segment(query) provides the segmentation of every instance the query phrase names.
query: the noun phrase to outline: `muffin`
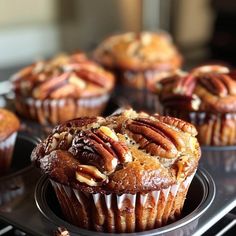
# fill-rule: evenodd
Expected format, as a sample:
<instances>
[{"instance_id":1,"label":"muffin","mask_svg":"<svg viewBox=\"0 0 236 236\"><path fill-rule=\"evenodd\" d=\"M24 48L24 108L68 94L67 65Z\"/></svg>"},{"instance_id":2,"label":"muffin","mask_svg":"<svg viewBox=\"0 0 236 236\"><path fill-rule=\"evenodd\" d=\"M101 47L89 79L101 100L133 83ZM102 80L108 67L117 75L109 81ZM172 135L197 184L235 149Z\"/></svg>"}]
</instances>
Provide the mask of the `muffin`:
<instances>
[{"instance_id":1,"label":"muffin","mask_svg":"<svg viewBox=\"0 0 236 236\"><path fill-rule=\"evenodd\" d=\"M195 125L198 131L198 139L201 145L223 146L236 145L236 74L227 67L215 65L206 65L194 69L186 74L175 74L163 79L157 83L157 91L159 95L160 101L164 108L164 113L170 115L175 116L190 122Z\"/></svg>"},{"instance_id":2,"label":"muffin","mask_svg":"<svg viewBox=\"0 0 236 236\"><path fill-rule=\"evenodd\" d=\"M9 169L11 164L13 151L15 143L17 132L18 131L20 127L20 123L17 117L11 112L5 109L1 108L0 109L0 175L4 173Z\"/></svg>"},{"instance_id":3,"label":"muffin","mask_svg":"<svg viewBox=\"0 0 236 236\"><path fill-rule=\"evenodd\" d=\"M157 228L175 220L180 216L190 183L196 171L200 155L200 149L196 137L197 132L193 125L176 118L162 116L157 114L137 113L131 109L118 112L106 118L99 117L89 118L80 118L69 121L56 127L49 136L32 151L31 159L49 178L55 191L65 217L70 223L86 229L105 232L113 232L117 233L142 231Z\"/></svg>"},{"instance_id":4,"label":"muffin","mask_svg":"<svg viewBox=\"0 0 236 236\"><path fill-rule=\"evenodd\" d=\"M21 70L12 77L12 81L15 94L15 106L18 113L27 118L30 118L37 121L42 124L57 124L76 117L87 116L95 116L100 114L103 110L109 98L111 92L114 86L114 77L95 63L87 59L85 55L81 53L68 55L60 55L47 61L40 61Z\"/></svg>"},{"instance_id":5,"label":"muffin","mask_svg":"<svg viewBox=\"0 0 236 236\"><path fill-rule=\"evenodd\" d=\"M182 66L182 57L173 44L169 35L165 33L143 32L139 34L132 32L121 34L108 37L98 46L94 53L94 59L104 66L114 71L123 85L139 89L148 88L153 88L152 84L159 79L160 74L168 71L172 71Z\"/></svg>"}]
</instances>

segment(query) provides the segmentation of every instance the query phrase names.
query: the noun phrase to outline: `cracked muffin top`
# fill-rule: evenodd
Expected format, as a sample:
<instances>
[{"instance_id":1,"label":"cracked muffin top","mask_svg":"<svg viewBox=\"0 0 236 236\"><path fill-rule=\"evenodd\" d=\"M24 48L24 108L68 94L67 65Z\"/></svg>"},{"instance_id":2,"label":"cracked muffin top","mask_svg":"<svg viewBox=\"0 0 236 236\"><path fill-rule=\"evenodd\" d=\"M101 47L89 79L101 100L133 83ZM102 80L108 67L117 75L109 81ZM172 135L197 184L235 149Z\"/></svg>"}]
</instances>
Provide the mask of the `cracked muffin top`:
<instances>
[{"instance_id":1,"label":"cracked muffin top","mask_svg":"<svg viewBox=\"0 0 236 236\"><path fill-rule=\"evenodd\" d=\"M49 99L72 98L88 97L101 95L112 90L114 86L114 78L112 74L106 71L101 67L88 59L83 53L79 53L70 55L63 54L59 55L49 60L41 61L36 62L36 63L24 68L14 75L12 77L13 88L16 94L25 97L31 97L37 99Z\"/></svg>"},{"instance_id":2,"label":"cracked muffin top","mask_svg":"<svg viewBox=\"0 0 236 236\"><path fill-rule=\"evenodd\" d=\"M5 109L1 108L0 109L0 142L3 141L9 137L10 135L19 130L20 126L20 122L18 118L17 118L15 114Z\"/></svg>"},{"instance_id":3,"label":"cracked muffin top","mask_svg":"<svg viewBox=\"0 0 236 236\"><path fill-rule=\"evenodd\" d=\"M176 118L166 116L162 116L158 114L150 115L146 113L137 113L131 109L126 110L122 110L106 118L101 117L87 118L80 118L69 121L56 127L49 136L34 149L31 156L32 161L46 174L52 179L58 182L86 192L98 193L129 193L144 192L161 189L184 180L196 170L200 156L200 151L199 144L196 138L197 132L194 126L186 122Z\"/></svg>"},{"instance_id":4,"label":"cracked muffin top","mask_svg":"<svg viewBox=\"0 0 236 236\"><path fill-rule=\"evenodd\" d=\"M171 107L189 111L205 111L225 113L230 112L236 112L236 73L228 68L224 66L216 65L205 65L194 69L188 73L181 73L177 72L166 77L157 82L157 92L159 96L161 103L166 107Z\"/></svg>"},{"instance_id":5,"label":"cracked muffin top","mask_svg":"<svg viewBox=\"0 0 236 236\"><path fill-rule=\"evenodd\" d=\"M161 71L172 70L176 69L180 67L182 63L182 58L181 56L172 42L170 36L165 33L143 32L138 34L133 32L129 32L127 33L114 35L109 37L102 42L97 48L94 53L94 57L96 61L109 68L115 68L128 70L139 71L151 69L155 69Z\"/></svg>"}]
</instances>

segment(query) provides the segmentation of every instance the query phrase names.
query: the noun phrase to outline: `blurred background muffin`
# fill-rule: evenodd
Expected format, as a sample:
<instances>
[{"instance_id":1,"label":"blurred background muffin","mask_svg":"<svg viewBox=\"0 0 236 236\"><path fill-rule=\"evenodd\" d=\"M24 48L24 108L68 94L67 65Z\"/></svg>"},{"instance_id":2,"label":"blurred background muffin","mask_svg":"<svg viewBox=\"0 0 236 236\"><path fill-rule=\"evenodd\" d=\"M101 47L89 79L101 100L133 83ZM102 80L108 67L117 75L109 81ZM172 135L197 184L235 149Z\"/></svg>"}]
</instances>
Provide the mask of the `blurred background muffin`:
<instances>
[{"instance_id":1,"label":"blurred background muffin","mask_svg":"<svg viewBox=\"0 0 236 236\"><path fill-rule=\"evenodd\" d=\"M78 53L69 55L63 54L57 56L49 60L39 61L29 66L24 68L14 75L13 74L12 80L15 97L14 101L17 112L21 115L27 118L33 119L42 124L57 124L64 121L78 117L85 116L93 116L101 114L110 96L110 94L114 86L114 77L109 73L93 62L87 59L84 53Z\"/></svg>"},{"instance_id":2,"label":"blurred background muffin","mask_svg":"<svg viewBox=\"0 0 236 236\"><path fill-rule=\"evenodd\" d=\"M173 44L171 38L167 33L141 32L128 32L128 33L113 35L104 40L97 48L94 53L94 57L96 61L115 72L118 78L124 86L127 86L140 89L147 88L147 87L152 88L151 84L158 80L160 72L166 72L174 70L181 67L182 63L182 57Z\"/></svg>"},{"instance_id":3,"label":"blurred background muffin","mask_svg":"<svg viewBox=\"0 0 236 236\"><path fill-rule=\"evenodd\" d=\"M194 69L187 73L176 73L168 77L163 79L157 83L157 88L161 104L163 105L164 110L164 114L166 114L178 117L188 121L195 125L198 131L198 138L200 143L204 145L222 146L227 145L236 145L236 74L227 67L218 65L205 65Z\"/></svg>"},{"instance_id":4,"label":"blurred background muffin","mask_svg":"<svg viewBox=\"0 0 236 236\"><path fill-rule=\"evenodd\" d=\"M17 130L18 131L20 127L20 123L17 117L11 112L5 109L1 108L0 109L0 175L1 175L8 171L10 167L11 164L13 151L17 134Z\"/></svg>"}]
</instances>

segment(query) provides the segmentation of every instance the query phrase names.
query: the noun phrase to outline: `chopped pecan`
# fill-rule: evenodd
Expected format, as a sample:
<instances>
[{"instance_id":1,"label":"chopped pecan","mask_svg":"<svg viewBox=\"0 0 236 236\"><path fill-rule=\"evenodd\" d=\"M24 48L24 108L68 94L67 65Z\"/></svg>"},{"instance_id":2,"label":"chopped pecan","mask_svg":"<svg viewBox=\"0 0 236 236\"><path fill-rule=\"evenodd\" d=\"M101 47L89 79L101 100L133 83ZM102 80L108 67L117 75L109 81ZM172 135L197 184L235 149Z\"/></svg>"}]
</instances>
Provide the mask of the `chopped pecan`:
<instances>
[{"instance_id":1,"label":"chopped pecan","mask_svg":"<svg viewBox=\"0 0 236 236\"><path fill-rule=\"evenodd\" d=\"M126 125L127 130L129 131L128 134L139 144L140 148L144 149L152 155L157 155L162 156L166 158L173 158L177 157L178 153L178 149L175 147L181 148L183 144L181 139L178 136L177 132L172 131L167 127L155 124L155 122L148 119L137 119L133 120L129 120Z\"/></svg>"},{"instance_id":2,"label":"chopped pecan","mask_svg":"<svg viewBox=\"0 0 236 236\"><path fill-rule=\"evenodd\" d=\"M218 95L221 97L225 97L229 93L227 88L223 81L219 78L221 78L221 75L214 74L212 73L207 73L209 74L205 74L199 75L198 79L199 83L211 93L217 95Z\"/></svg>"},{"instance_id":3,"label":"chopped pecan","mask_svg":"<svg viewBox=\"0 0 236 236\"><path fill-rule=\"evenodd\" d=\"M186 176L186 172L189 170L190 166L189 161L188 163L189 158L186 156L181 156L177 161L176 166L177 164L177 180L180 180L185 178Z\"/></svg>"},{"instance_id":4,"label":"chopped pecan","mask_svg":"<svg viewBox=\"0 0 236 236\"><path fill-rule=\"evenodd\" d=\"M53 236L70 236L70 234L68 230L64 227L59 227L54 231Z\"/></svg>"},{"instance_id":5,"label":"chopped pecan","mask_svg":"<svg viewBox=\"0 0 236 236\"><path fill-rule=\"evenodd\" d=\"M186 132L192 135L192 136L196 136L197 135L197 131L195 127L191 124L180 119L168 116L162 116L158 114L154 114L154 117L160 121L171 126L173 126L181 130L181 131Z\"/></svg>"},{"instance_id":6,"label":"chopped pecan","mask_svg":"<svg viewBox=\"0 0 236 236\"><path fill-rule=\"evenodd\" d=\"M68 148L72 141L73 136L68 132L63 132L59 133L54 133L52 136L51 134L47 140L46 147L46 153L49 153L54 150L59 148L63 150L66 150Z\"/></svg>"},{"instance_id":7,"label":"chopped pecan","mask_svg":"<svg viewBox=\"0 0 236 236\"><path fill-rule=\"evenodd\" d=\"M103 182L107 180L107 176L101 173L96 167L88 165L78 165L78 167L76 171L76 178L79 182L84 183L90 186L98 186L103 183Z\"/></svg>"}]
</instances>

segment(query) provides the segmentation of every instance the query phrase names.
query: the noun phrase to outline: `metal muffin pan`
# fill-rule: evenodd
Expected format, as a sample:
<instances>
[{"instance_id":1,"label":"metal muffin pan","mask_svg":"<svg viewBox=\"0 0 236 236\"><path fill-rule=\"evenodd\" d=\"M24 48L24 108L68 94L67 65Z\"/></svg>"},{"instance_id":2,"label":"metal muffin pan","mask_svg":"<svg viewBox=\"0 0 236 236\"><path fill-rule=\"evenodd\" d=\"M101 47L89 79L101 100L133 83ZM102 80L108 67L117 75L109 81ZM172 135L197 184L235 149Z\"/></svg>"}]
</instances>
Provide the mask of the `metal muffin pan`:
<instances>
[{"instance_id":1,"label":"metal muffin pan","mask_svg":"<svg viewBox=\"0 0 236 236\"><path fill-rule=\"evenodd\" d=\"M17 136L10 170L4 175L0 177L0 211L11 212L13 205L18 204L29 190L26 186L24 177L26 173L32 169L32 167L30 159L30 155L33 149L38 142L38 138L33 138L23 134L19 133Z\"/></svg>"},{"instance_id":2,"label":"metal muffin pan","mask_svg":"<svg viewBox=\"0 0 236 236\"><path fill-rule=\"evenodd\" d=\"M33 149L37 144L40 140L39 138L32 136L32 137L26 134L19 132L17 135L12 160L11 166L9 171L2 176L0 176L0 182L2 182L17 175L21 175L22 173L26 171L30 168L32 168L31 159L30 161L30 156Z\"/></svg>"},{"instance_id":3,"label":"metal muffin pan","mask_svg":"<svg viewBox=\"0 0 236 236\"><path fill-rule=\"evenodd\" d=\"M209 174L204 169L199 169L196 174L190 186L185 204L184 206L182 218L175 222L163 227L156 229L142 232L122 234L123 235L131 236L135 235L139 236L150 235L191 235L191 234L197 226L199 217L206 212L208 208L211 204L215 196L216 191L215 184L213 180ZM69 231L73 235L93 235L95 234L100 236L111 235L118 235L116 234L100 233L79 228L65 221L61 212L60 207L51 184L46 176L42 176L38 182L35 191L35 200L38 208L43 215L49 222L53 223L57 226L65 226Z\"/></svg>"}]
</instances>

